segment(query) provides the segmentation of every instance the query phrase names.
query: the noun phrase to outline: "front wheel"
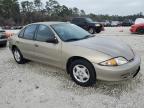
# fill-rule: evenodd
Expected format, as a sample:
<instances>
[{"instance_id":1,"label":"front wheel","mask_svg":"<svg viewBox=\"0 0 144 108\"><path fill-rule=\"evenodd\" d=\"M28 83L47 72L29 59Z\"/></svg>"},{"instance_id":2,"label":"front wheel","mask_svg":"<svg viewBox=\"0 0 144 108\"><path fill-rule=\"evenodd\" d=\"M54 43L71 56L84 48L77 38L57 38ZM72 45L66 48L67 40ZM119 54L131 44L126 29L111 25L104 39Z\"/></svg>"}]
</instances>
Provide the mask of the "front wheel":
<instances>
[{"instance_id":1,"label":"front wheel","mask_svg":"<svg viewBox=\"0 0 144 108\"><path fill-rule=\"evenodd\" d=\"M73 61L69 67L70 74L71 78L79 85L82 86L90 86L96 83L96 74L95 70L92 65L92 64L85 60L81 59Z\"/></svg>"},{"instance_id":2,"label":"front wheel","mask_svg":"<svg viewBox=\"0 0 144 108\"><path fill-rule=\"evenodd\" d=\"M15 61L19 64L23 64L26 63L27 60L23 58L23 57L19 49L17 48L15 48L12 50Z\"/></svg>"},{"instance_id":3,"label":"front wheel","mask_svg":"<svg viewBox=\"0 0 144 108\"><path fill-rule=\"evenodd\" d=\"M7 46L7 43L5 43L0 46L5 47Z\"/></svg>"},{"instance_id":4,"label":"front wheel","mask_svg":"<svg viewBox=\"0 0 144 108\"><path fill-rule=\"evenodd\" d=\"M100 33L102 31L100 29L96 29L96 33Z\"/></svg>"},{"instance_id":5,"label":"front wheel","mask_svg":"<svg viewBox=\"0 0 144 108\"><path fill-rule=\"evenodd\" d=\"M140 28L137 30L138 34L144 34L144 29Z\"/></svg>"}]
</instances>

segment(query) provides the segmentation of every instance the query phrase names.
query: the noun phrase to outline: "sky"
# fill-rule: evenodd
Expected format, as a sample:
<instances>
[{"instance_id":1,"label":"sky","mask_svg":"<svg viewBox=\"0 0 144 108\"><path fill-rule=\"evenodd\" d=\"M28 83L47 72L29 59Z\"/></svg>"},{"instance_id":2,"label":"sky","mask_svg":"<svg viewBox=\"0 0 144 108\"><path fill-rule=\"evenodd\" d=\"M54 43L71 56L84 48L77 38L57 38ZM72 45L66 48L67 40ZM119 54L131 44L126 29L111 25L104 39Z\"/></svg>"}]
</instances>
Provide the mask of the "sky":
<instances>
[{"instance_id":1,"label":"sky","mask_svg":"<svg viewBox=\"0 0 144 108\"><path fill-rule=\"evenodd\" d=\"M127 15L136 14L140 12L143 12L144 14L144 0L57 0L61 5L65 5L69 7L77 7L77 8L85 10L86 13L105 14L114 15L120 15L124 16ZM44 4L47 0L41 0ZM19 0L21 1L23 0ZM29 0L31 1L33 0Z\"/></svg>"}]
</instances>

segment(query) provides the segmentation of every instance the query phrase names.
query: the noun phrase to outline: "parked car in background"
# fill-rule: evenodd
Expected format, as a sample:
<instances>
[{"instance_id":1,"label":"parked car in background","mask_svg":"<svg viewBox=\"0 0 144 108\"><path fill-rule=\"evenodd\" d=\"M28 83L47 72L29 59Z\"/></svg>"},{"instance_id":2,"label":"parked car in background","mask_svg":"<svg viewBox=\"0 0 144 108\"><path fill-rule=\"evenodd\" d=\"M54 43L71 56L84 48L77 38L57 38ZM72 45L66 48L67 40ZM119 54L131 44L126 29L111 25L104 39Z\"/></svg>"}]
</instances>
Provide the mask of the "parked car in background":
<instances>
[{"instance_id":1,"label":"parked car in background","mask_svg":"<svg viewBox=\"0 0 144 108\"><path fill-rule=\"evenodd\" d=\"M120 26L121 22L119 21L111 21L111 26L114 27Z\"/></svg>"},{"instance_id":2,"label":"parked car in background","mask_svg":"<svg viewBox=\"0 0 144 108\"><path fill-rule=\"evenodd\" d=\"M8 26L3 26L3 29L10 30L11 28L11 26L6 25Z\"/></svg>"},{"instance_id":3,"label":"parked car in background","mask_svg":"<svg viewBox=\"0 0 144 108\"><path fill-rule=\"evenodd\" d=\"M5 32L6 31L1 28L3 27L0 27L0 46L6 46L7 44L7 38Z\"/></svg>"},{"instance_id":4,"label":"parked car in background","mask_svg":"<svg viewBox=\"0 0 144 108\"><path fill-rule=\"evenodd\" d=\"M12 26L11 29L15 30L16 29L22 29L23 26Z\"/></svg>"},{"instance_id":5,"label":"parked car in background","mask_svg":"<svg viewBox=\"0 0 144 108\"><path fill-rule=\"evenodd\" d=\"M97 33L99 33L104 30L104 26L100 23L98 22L94 22L91 18L83 17L75 17L77 18L73 18L71 22L72 23L76 25L81 27L82 28L86 30L90 33L92 34Z\"/></svg>"},{"instance_id":6,"label":"parked car in background","mask_svg":"<svg viewBox=\"0 0 144 108\"><path fill-rule=\"evenodd\" d=\"M144 34L144 18L139 18L137 19L136 19L135 23L132 25L130 29L131 33L133 33Z\"/></svg>"},{"instance_id":7,"label":"parked car in background","mask_svg":"<svg viewBox=\"0 0 144 108\"><path fill-rule=\"evenodd\" d=\"M104 22L101 23L106 27L110 27L111 26L111 22L107 20Z\"/></svg>"},{"instance_id":8,"label":"parked car in background","mask_svg":"<svg viewBox=\"0 0 144 108\"><path fill-rule=\"evenodd\" d=\"M27 62L27 60L32 60L48 64L64 69L78 85L85 86L90 86L96 83L97 79L109 81L115 81L124 80L135 77L138 73L140 69L140 62L141 64L140 58L131 48L131 47L124 43L110 38L102 37L97 37L89 33L83 29L75 25L70 23L58 22L42 22L30 24L23 28L19 33L14 36L10 37L9 46L13 54L14 58L17 63L22 64Z\"/></svg>"},{"instance_id":9,"label":"parked car in background","mask_svg":"<svg viewBox=\"0 0 144 108\"><path fill-rule=\"evenodd\" d=\"M133 25L134 22L133 21L129 19L125 19L125 20L121 22L121 26L129 26Z\"/></svg>"}]
</instances>

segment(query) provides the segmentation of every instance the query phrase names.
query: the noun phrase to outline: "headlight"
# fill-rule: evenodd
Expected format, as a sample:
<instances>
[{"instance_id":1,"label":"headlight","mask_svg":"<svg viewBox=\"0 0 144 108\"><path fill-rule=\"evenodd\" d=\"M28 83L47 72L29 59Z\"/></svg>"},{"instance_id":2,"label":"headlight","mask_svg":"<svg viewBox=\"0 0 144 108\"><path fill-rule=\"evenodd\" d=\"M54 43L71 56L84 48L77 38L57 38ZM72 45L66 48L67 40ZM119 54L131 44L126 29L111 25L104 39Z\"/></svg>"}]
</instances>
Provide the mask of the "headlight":
<instances>
[{"instance_id":1,"label":"headlight","mask_svg":"<svg viewBox=\"0 0 144 108\"><path fill-rule=\"evenodd\" d=\"M99 24L95 24L95 26L99 27L101 25Z\"/></svg>"},{"instance_id":2,"label":"headlight","mask_svg":"<svg viewBox=\"0 0 144 108\"><path fill-rule=\"evenodd\" d=\"M100 65L107 66L117 66L122 65L128 63L128 62L125 58L121 57L116 57L118 58L113 58L103 62L99 63Z\"/></svg>"}]
</instances>

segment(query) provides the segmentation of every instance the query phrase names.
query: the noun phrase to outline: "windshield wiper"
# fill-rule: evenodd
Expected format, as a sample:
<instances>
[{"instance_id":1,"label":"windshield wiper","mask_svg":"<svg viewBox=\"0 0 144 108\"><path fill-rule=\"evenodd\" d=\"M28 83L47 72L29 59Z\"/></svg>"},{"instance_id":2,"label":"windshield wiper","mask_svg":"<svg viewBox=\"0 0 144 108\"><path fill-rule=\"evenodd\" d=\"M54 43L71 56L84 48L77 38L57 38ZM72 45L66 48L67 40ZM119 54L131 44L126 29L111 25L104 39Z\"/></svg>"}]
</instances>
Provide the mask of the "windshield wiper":
<instances>
[{"instance_id":1,"label":"windshield wiper","mask_svg":"<svg viewBox=\"0 0 144 108\"><path fill-rule=\"evenodd\" d=\"M86 35L85 37L81 38L73 38L66 40L66 42L75 41L85 39L90 38L95 36L93 35Z\"/></svg>"}]
</instances>

